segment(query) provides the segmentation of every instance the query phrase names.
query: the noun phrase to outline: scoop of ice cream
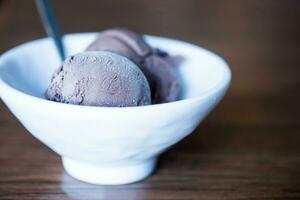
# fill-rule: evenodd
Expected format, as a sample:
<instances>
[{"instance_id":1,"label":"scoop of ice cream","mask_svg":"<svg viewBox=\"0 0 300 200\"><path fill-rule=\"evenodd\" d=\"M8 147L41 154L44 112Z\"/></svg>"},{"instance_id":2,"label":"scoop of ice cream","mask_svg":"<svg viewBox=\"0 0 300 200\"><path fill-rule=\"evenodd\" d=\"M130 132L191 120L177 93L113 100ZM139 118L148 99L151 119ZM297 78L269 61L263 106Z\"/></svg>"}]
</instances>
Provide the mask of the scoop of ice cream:
<instances>
[{"instance_id":1,"label":"scoop of ice cream","mask_svg":"<svg viewBox=\"0 0 300 200\"><path fill-rule=\"evenodd\" d=\"M127 30L128 29L114 28L116 29L111 29L100 32L96 40L88 46L87 51L101 51L101 50L113 52L126 57L130 59L136 63L136 64L140 64L142 62L144 57L150 54L152 50L150 46L146 43L141 35L137 33Z\"/></svg>"},{"instance_id":2,"label":"scoop of ice cream","mask_svg":"<svg viewBox=\"0 0 300 200\"><path fill-rule=\"evenodd\" d=\"M153 97L152 95L152 100L157 103L170 102L178 100L180 92L180 81L179 81L177 72L172 64L173 61L170 61L161 57L153 55L150 55L144 59L142 66L143 72L144 70L145 75L148 79L149 83L152 87Z\"/></svg>"},{"instance_id":3,"label":"scoop of ice cream","mask_svg":"<svg viewBox=\"0 0 300 200\"><path fill-rule=\"evenodd\" d=\"M177 72L176 66L178 63L177 57L170 56L165 52L158 49L154 49L149 46L145 41L142 35L125 29L111 29L104 31L100 32L96 40L92 43L91 43L87 49L87 51L94 51L103 50L113 52L126 57L130 59L138 65L145 75L149 82L151 90L153 103L162 103L174 101L178 100L181 90L181 86Z\"/></svg>"},{"instance_id":4,"label":"scoop of ice cream","mask_svg":"<svg viewBox=\"0 0 300 200\"><path fill-rule=\"evenodd\" d=\"M115 107L136 106L147 105L151 104L151 95L148 82L141 70L130 60L114 53L102 51L90 51L77 54L67 58L59 69L54 75L48 88L44 96L48 99L59 102L79 105L100 106Z\"/></svg>"}]
</instances>

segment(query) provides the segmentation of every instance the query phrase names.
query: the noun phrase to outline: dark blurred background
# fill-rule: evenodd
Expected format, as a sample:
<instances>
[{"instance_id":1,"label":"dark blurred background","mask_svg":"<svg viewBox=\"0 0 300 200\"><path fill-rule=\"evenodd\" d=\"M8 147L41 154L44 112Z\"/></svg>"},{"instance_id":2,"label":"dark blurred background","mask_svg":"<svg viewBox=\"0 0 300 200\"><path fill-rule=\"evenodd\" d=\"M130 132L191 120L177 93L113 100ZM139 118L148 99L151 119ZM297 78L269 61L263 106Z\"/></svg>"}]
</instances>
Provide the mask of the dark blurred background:
<instances>
[{"instance_id":1,"label":"dark blurred background","mask_svg":"<svg viewBox=\"0 0 300 200\"><path fill-rule=\"evenodd\" d=\"M145 182L128 186L126 195L132 195L136 188L147 193L151 199L166 197L170 195L175 199L200 199L201 195L209 199L217 199L235 197L246 199L298 199L300 195L300 114L300 90L300 0L294 0L126 0L68 0L54 0L55 7L63 33L84 32L92 32L114 27L125 27L143 33L175 38L191 42L214 51L222 56L230 65L233 75L231 88L220 105L192 135L163 155L157 173ZM28 177L23 177L23 190L38 198L40 193L50 197L66 198L59 187L62 172L60 162L57 156L31 137L1 103L0 110L0 162L4 163L0 169L0 183L8 182L19 176L17 172L4 170L14 164L18 165L17 160L32 163L36 168L28 167L29 179L38 183L42 180L52 180L49 182L40 182L48 187L35 189L31 186L25 184ZM0 0L0 52L27 41L46 36L42 26L33 0ZM83 186L67 177L66 185L70 184L79 190L78 196L86 197L85 193L94 192L100 189L95 186ZM49 158L53 164L33 160L32 157L38 157L43 160L43 155ZM16 145L24 148L18 150L28 153L20 155L10 147ZM109 198L118 194L118 190L105 191ZM50 179L43 176L45 172L53 174ZM7 190L5 198L14 190ZM10 161L11 155L15 156L15 161ZM51 193L54 189L58 193Z\"/></svg>"}]
</instances>

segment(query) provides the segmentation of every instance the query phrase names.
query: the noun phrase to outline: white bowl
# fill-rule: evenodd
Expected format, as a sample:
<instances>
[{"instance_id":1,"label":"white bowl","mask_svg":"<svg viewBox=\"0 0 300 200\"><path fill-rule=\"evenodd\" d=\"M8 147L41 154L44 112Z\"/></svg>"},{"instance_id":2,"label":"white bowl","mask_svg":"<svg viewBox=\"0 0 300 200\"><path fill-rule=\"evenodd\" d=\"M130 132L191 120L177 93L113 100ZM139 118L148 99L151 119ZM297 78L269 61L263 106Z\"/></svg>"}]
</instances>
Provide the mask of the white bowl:
<instances>
[{"instance_id":1,"label":"white bowl","mask_svg":"<svg viewBox=\"0 0 300 200\"><path fill-rule=\"evenodd\" d=\"M61 64L51 39L42 39L26 43L10 50L0 57L0 94L3 101L29 132L61 156L64 168L69 174L78 179L86 182L98 184L123 184L135 182L143 179L153 172L158 156L168 148L190 134L197 126L218 103L223 97L230 83L231 73L226 63L218 56L200 47L177 40L151 36L146 36L147 41L153 46L167 51L172 54L183 55L186 59L179 69L184 88L182 100L170 103L137 107L118 108L98 107L71 105L44 100L43 94L47 87L54 70ZM96 36L93 32L82 34L72 34L64 37L68 55L83 51Z\"/></svg>"}]
</instances>

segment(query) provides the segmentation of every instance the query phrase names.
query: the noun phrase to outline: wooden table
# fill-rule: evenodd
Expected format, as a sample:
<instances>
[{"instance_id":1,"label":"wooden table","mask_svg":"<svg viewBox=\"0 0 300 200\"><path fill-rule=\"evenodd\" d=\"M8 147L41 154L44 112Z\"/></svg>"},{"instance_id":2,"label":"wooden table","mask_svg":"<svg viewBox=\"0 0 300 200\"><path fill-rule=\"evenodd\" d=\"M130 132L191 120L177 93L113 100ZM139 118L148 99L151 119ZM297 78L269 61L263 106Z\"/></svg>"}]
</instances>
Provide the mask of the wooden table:
<instances>
[{"instance_id":1,"label":"wooden table","mask_svg":"<svg viewBox=\"0 0 300 200\"><path fill-rule=\"evenodd\" d=\"M59 157L29 134L1 102L0 107L0 199L61 199L139 199L196 199L215 200L224 199L263 200L300 199L300 87L300 1L294 0L277 1L269 0L229 0L225 1L173 0L159 0L93 1L55 1L55 6L65 33L95 31L116 26L124 26L141 32L172 37L192 42L213 50L223 56L230 64L233 74L232 85L228 94L219 106L197 129L194 133L161 156L158 168L153 176L142 182L135 184L111 187L86 184L73 179L64 172ZM19 44L45 35L38 18L33 1L1 0L0 5L0 52Z\"/></svg>"}]
</instances>

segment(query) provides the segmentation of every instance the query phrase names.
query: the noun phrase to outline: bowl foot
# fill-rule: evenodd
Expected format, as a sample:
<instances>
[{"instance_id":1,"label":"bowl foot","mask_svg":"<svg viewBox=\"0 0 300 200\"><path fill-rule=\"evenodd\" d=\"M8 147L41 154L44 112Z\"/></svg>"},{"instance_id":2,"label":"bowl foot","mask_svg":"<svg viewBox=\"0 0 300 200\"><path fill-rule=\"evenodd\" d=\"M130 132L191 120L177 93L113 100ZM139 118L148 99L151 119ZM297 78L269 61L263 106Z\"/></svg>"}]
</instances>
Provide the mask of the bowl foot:
<instances>
[{"instance_id":1,"label":"bowl foot","mask_svg":"<svg viewBox=\"0 0 300 200\"><path fill-rule=\"evenodd\" d=\"M112 167L91 164L78 161L63 157L62 160L63 166L67 173L77 179L88 183L106 185L114 185L127 184L139 181L147 177L154 171L156 164L156 158L136 163L122 164Z\"/></svg>"}]
</instances>

